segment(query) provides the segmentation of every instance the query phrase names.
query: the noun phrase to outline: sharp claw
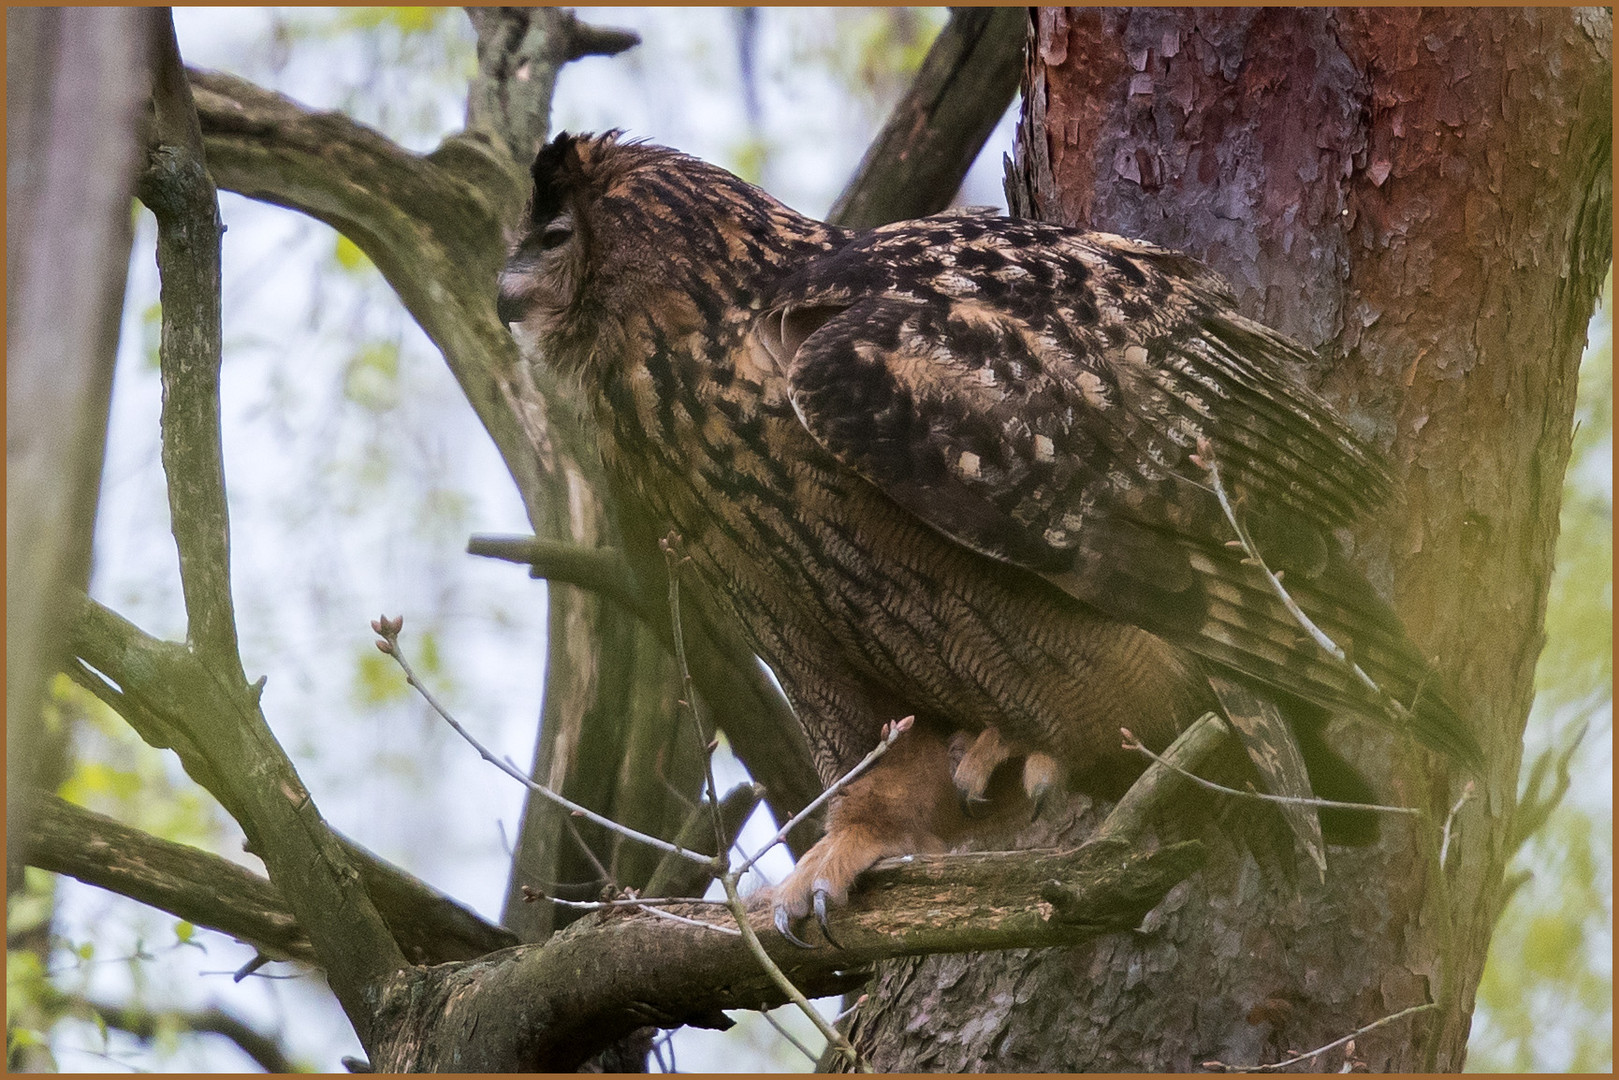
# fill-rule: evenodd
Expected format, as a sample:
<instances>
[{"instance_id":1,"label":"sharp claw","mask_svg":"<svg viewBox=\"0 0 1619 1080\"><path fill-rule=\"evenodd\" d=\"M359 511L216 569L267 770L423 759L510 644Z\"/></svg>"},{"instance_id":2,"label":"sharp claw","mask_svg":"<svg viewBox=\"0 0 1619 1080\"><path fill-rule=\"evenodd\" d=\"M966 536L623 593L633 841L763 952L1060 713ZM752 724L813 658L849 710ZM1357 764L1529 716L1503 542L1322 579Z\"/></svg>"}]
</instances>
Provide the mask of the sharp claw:
<instances>
[{"instance_id":1,"label":"sharp claw","mask_svg":"<svg viewBox=\"0 0 1619 1080\"><path fill-rule=\"evenodd\" d=\"M784 907L777 906L774 912L774 924L777 930L787 941L796 946L805 949L812 949L816 947L798 938L791 930L788 913Z\"/></svg>"},{"instance_id":2,"label":"sharp claw","mask_svg":"<svg viewBox=\"0 0 1619 1080\"><path fill-rule=\"evenodd\" d=\"M1046 806L1049 789L1048 785L1039 785L1030 795L1032 806L1030 819L1031 823L1039 819L1043 810Z\"/></svg>"},{"instance_id":3,"label":"sharp claw","mask_svg":"<svg viewBox=\"0 0 1619 1080\"><path fill-rule=\"evenodd\" d=\"M837 941L830 929L827 909L828 895L826 891L818 889L813 893L813 907L815 918L826 941L834 947L841 950L843 946Z\"/></svg>"},{"instance_id":4,"label":"sharp claw","mask_svg":"<svg viewBox=\"0 0 1619 1080\"><path fill-rule=\"evenodd\" d=\"M964 816L970 819L977 819L984 815L984 808L988 806L990 800L980 795L972 795L965 791L958 789L958 795L960 802L960 809Z\"/></svg>"}]
</instances>

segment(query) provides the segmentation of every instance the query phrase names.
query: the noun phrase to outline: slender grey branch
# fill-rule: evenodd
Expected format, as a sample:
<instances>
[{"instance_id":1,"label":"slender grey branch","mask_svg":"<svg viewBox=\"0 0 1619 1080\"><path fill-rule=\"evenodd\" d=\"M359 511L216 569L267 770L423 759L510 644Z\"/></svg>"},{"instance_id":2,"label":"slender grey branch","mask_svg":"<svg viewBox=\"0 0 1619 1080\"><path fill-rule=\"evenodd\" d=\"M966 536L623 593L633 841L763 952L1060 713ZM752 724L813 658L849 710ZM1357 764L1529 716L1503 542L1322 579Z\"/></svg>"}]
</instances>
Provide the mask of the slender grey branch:
<instances>
[{"instance_id":1,"label":"slender grey branch","mask_svg":"<svg viewBox=\"0 0 1619 1080\"><path fill-rule=\"evenodd\" d=\"M1437 1003L1426 1003L1404 1009L1363 1026L1340 1038L1322 1046L1279 1062L1254 1066L1230 1066L1218 1061L1202 1062L1204 1069L1221 1072L1231 1071L1260 1073L1281 1071L1306 1061L1381 1027L1412 1015L1438 1009Z\"/></svg>"},{"instance_id":2,"label":"slender grey branch","mask_svg":"<svg viewBox=\"0 0 1619 1080\"><path fill-rule=\"evenodd\" d=\"M1287 805L1297 805L1323 808L1381 812L1391 814L1418 817L1423 816L1423 811L1416 808L1331 800L1314 797L1288 796L1256 791L1245 791L1214 782L1153 752L1138 740L1128 728L1120 728L1124 749L1138 752L1152 761L1166 766L1182 776L1205 789L1236 798ZM1472 791L1470 780L1468 792ZM1455 809L1461 808L1459 801ZM1446 837L1448 843L1448 821Z\"/></svg>"},{"instance_id":3,"label":"slender grey branch","mask_svg":"<svg viewBox=\"0 0 1619 1080\"><path fill-rule=\"evenodd\" d=\"M465 740L476 749L481 757L530 790L572 813L628 838L669 853L706 865L712 863L712 857L680 846L623 825L565 797L538 783L507 760L498 757L452 716L414 673L398 644L398 635L403 618L383 619L373 621L373 628L381 637L379 648L394 659L406 676L408 684L420 693L429 706Z\"/></svg>"},{"instance_id":4,"label":"slender grey branch","mask_svg":"<svg viewBox=\"0 0 1619 1080\"><path fill-rule=\"evenodd\" d=\"M685 629L689 668L699 691L752 775L765 785L768 800L778 819L792 818L797 824L787 839L791 850L800 855L814 839L800 810L822 791L792 710L752 652L732 634L688 613ZM537 537L487 534L470 537L467 550L472 554L530 565L537 576L587 588L624 606L655 631L666 648L673 652L673 638L666 605L657 600L649 583L644 587L619 552L542 540Z\"/></svg>"},{"instance_id":5,"label":"slender grey branch","mask_svg":"<svg viewBox=\"0 0 1619 1080\"><path fill-rule=\"evenodd\" d=\"M162 455L188 621L188 638L202 659L225 680L246 682L238 654L230 579L229 536L219 412L219 374L221 359L221 226L214 185L204 162L201 129L167 11L153 12L155 143L137 194L157 218L162 319L159 355L163 386Z\"/></svg>"},{"instance_id":6,"label":"slender grey branch","mask_svg":"<svg viewBox=\"0 0 1619 1080\"><path fill-rule=\"evenodd\" d=\"M828 215L830 221L851 228L865 228L935 213L947 207L988 137L1013 100L1023 69L1023 50L1028 31L1027 9L1019 7L952 8L950 19L933 44L906 96L897 104Z\"/></svg>"},{"instance_id":7,"label":"slender grey branch","mask_svg":"<svg viewBox=\"0 0 1619 1080\"><path fill-rule=\"evenodd\" d=\"M303 1071L288 1056L277 1039L253 1027L235 1015L220 1008L209 1008L198 1010L154 1010L127 1004L115 1004L62 994L55 1004L64 1009L88 1011L109 1027L124 1031L146 1043L176 1029L221 1036L229 1040L268 1073L283 1074Z\"/></svg>"}]
</instances>

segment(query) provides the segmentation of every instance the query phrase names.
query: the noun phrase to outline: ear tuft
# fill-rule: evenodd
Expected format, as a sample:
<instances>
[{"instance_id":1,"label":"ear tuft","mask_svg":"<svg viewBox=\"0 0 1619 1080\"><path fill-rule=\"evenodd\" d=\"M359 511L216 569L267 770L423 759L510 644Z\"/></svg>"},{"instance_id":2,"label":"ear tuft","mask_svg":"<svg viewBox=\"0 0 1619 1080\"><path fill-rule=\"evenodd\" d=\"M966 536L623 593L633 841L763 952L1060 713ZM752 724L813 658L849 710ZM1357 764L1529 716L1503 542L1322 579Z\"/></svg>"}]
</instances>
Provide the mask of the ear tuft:
<instances>
[{"instance_id":1,"label":"ear tuft","mask_svg":"<svg viewBox=\"0 0 1619 1080\"><path fill-rule=\"evenodd\" d=\"M537 225L554 218L564 210L567 191L578 175L579 158L577 145L580 137L563 131L538 151L531 170L534 186L531 221Z\"/></svg>"}]
</instances>

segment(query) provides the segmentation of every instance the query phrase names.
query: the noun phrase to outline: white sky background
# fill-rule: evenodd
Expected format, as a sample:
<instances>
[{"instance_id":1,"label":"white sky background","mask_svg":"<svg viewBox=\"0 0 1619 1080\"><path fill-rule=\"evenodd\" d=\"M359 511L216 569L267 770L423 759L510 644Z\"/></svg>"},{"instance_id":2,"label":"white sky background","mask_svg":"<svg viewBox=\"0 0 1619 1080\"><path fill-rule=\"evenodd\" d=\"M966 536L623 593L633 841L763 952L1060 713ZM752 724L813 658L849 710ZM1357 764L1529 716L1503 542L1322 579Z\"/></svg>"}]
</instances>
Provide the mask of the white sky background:
<instances>
[{"instance_id":1,"label":"white sky background","mask_svg":"<svg viewBox=\"0 0 1619 1080\"><path fill-rule=\"evenodd\" d=\"M495 750L525 764L532 758L545 648L544 586L516 567L464 555L471 533L529 531L505 468L439 356L370 267L357 274L332 268L335 233L297 214L222 193L225 272L224 448L232 518L233 580L248 677L268 676L263 709L326 817L337 829L497 920L523 791L496 774L411 695L365 701L356 667L373 653L370 619L403 612L406 650L418 662L428 634L441 655L434 691ZM853 98L825 58L847 65L833 23L871 17L855 9L762 9L758 21L759 128L744 114L733 9L581 9L586 22L639 30L644 44L617 58L586 58L565 68L555 98L552 130L620 128L733 168L762 163L752 179L806 214L825 213L887 110ZM472 49L471 29L456 11L457 53L421 55L422 42L374 49L358 35L316 36L308 29L335 17L325 10L176 9L181 51L189 64L234 72L318 108L343 109L419 152L461 127ZM58 930L74 943L93 942L95 957L78 972L94 996L117 999L139 982L149 1004L197 1007L217 1003L264 1029L279 1030L296 1059L326 1071L360 1049L333 999L311 978L229 978L253 953L225 937L200 930L201 948L174 945L173 918L62 878ZM94 595L150 633L179 640L185 628L158 449L154 226L143 210L131 273L99 523ZM86 1025L65 1028L53 1047L63 1071L125 1069L243 1070L249 1063L221 1039L187 1039L178 1051L151 1052ZM809 1067L757 1019L728 1035L682 1031L674 1044L681 1070L734 1071ZM992 136L959 201L1003 207L1000 158L1012 145L1010 116ZM1611 720L1597 733L1591 782L1579 796L1611 808ZM382 355L356 356L374 342L397 343L397 375ZM239 832L223 815L226 854L239 854ZM189 786L170 755L164 756L173 784ZM143 949L159 958L132 966L123 959Z\"/></svg>"}]
</instances>

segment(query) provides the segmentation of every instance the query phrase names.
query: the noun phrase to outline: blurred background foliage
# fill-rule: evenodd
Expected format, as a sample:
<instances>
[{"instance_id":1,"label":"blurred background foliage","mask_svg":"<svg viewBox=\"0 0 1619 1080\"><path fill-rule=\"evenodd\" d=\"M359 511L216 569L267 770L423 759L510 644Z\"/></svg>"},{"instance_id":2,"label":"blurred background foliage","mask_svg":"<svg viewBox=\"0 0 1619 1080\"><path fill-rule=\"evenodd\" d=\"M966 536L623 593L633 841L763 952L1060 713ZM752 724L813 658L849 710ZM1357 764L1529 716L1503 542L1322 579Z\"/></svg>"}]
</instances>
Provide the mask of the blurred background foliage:
<instances>
[{"instance_id":1,"label":"blurred background foliage","mask_svg":"<svg viewBox=\"0 0 1619 1080\"><path fill-rule=\"evenodd\" d=\"M526 531L526 520L504 469L441 359L352 242L301 216L222 193L225 240L223 407L239 629L249 675L268 674L264 710L326 816L339 830L496 919L522 790L493 781L475 754L446 732L371 645L370 618L404 612L414 661L440 697L501 754L531 758L545 649L544 586L510 567L464 556L468 533ZM1542 761L1537 798L1557 789L1560 760L1571 773L1567 793L1513 863L1525 875L1502 916L1475 1014L1471 1069L1611 1069L1611 281L1582 371L1580 413L1524 775ZM581 12L587 22L637 29L644 44L614 59L587 58L564 69L553 111L553 130L624 129L728 166L808 214L825 213L946 19L944 9L595 9ZM252 949L119 897L32 870L12 885L8 914L8 1051L12 1069L240 1071L254 1065L231 1041L192 1031L200 1011L218 1006L278 1041L298 1067L330 1071L359 1047L318 977L281 963L234 982ZM420 152L461 126L474 37L459 9L178 9L175 20L187 62L230 71L318 108L340 109ZM184 617L158 453L157 294L152 217L139 207L97 537L92 593L154 635L183 638ZM259 870L234 823L163 754L144 746L122 721L62 679L53 689L47 776L65 797L165 838L200 845ZM657 1045L661 1067L713 1071L805 1070L811 1064L776 1027L816 1046L803 1017L781 1009L773 1018L743 1013L731 1033L680 1031ZM1009 115L968 177L959 202L1002 206L1000 157L1012 145ZM108 1025L97 1005L145 1008L153 1022L140 1037Z\"/></svg>"}]
</instances>

